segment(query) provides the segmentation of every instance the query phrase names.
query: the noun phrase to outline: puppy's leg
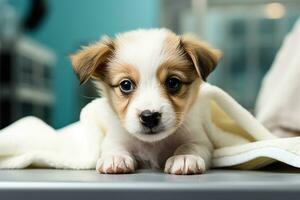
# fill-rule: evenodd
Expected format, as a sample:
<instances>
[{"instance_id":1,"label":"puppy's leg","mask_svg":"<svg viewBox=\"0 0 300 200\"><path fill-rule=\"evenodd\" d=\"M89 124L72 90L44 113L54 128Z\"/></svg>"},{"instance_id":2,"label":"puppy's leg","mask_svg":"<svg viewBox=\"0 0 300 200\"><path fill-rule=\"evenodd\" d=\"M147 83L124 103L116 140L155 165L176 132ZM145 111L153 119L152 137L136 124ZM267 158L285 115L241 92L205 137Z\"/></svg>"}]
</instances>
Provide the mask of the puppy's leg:
<instances>
[{"instance_id":1,"label":"puppy's leg","mask_svg":"<svg viewBox=\"0 0 300 200\"><path fill-rule=\"evenodd\" d=\"M136 162L133 156L128 150L126 146L126 141L124 141L110 137L107 137L103 142L102 147L102 151L100 159L97 161L96 170L100 173L113 174L126 173L130 173L134 172L136 166Z\"/></svg>"},{"instance_id":2,"label":"puppy's leg","mask_svg":"<svg viewBox=\"0 0 300 200\"><path fill-rule=\"evenodd\" d=\"M165 170L163 170L167 173L180 175L195 174L200 174L204 173L205 170L209 168L211 156L212 149L210 145L208 144L188 143L182 145L178 147L174 153L174 156L170 157L167 161L165 165Z\"/></svg>"},{"instance_id":3,"label":"puppy's leg","mask_svg":"<svg viewBox=\"0 0 300 200\"><path fill-rule=\"evenodd\" d=\"M88 138L91 151L88 152L95 152L97 158L99 158L96 165L96 170L100 173L129 173L134 171L135 167L135 162L133 157L128 149L129 138L128 140L127 134L121 126L119 119L111 109L110 106L105 98L101 98L93 101L84 108L81 113L81 120L84 125L88 130L86 131L86 135Z\"/></svg>"}]
</instances>

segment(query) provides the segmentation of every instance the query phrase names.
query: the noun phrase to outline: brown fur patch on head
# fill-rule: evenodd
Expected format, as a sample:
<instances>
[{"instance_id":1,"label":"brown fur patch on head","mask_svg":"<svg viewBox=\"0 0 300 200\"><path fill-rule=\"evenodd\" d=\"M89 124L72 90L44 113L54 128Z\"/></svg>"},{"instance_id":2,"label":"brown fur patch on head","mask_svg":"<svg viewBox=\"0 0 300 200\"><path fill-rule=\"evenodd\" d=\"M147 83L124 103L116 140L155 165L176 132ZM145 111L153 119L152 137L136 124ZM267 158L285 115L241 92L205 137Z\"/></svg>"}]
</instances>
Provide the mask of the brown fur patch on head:
<instances>
[{"instance_id":1,"label":"brown fur patch on head","mask_svg":"<svg viewBox=\"0 0 300 200\"><path fill-rule=\"evenodd\" d=\"M215 68L220 57L220 52L210 47L206 44L192 37L185 35L181 37L169 31L161 53L164 59L157 71L157 77L160 82L162 95L169 99L175 110L178 123L182 120L184 115L191 107L197 97L200 84L203 80L205 81L210 72ZM100 89L104 90L105 96L108 98L112 108L118 115L122 122L125 117L129 105L136 93L135 91L126 95L121 92L119 86L120 82L124 79L128 79L132 81L137 88L140 81L140 76L138 72L135 68L124 61L118 60L116 52L120 46L127 45L127 42L137 39L141 32L138 31L133 34L123 34L115 39L105 38L99 42L82 48L80 51L70 56L74 70L79 78L82 84L92 77L98 80L96 84ZM172 76L174 76L181 80L182 84L180 90L175 93L170 93L166 88L166 79Z\"/></svg>"},{"instance_id":2,"label":"brown fur patch on head","mask_svg":"<svg viewBox=\"0 0 300 200\"><path fill-rule=\"evenodd\" d=\"M140 76L138 71L132 66L128 64L124 63L120 63L119 61L115 60L111 60L107 69L106 78L105 76L104 82L107 83L103 86L105 86L106 96L109 100L109 102L111 106L118 115L120 117L121 121L123 120L126 114L128 106L129 106L130 102L134 97L135 92L133 92L127 95L124 95L120 90L119 86L120 82L126 79L131 80L133 84L137 87L139 83L140 79Z\"/></svg>"},{"instance_id":3,"label":"brown fur patch on head","mask_svg":"<svg viewBox=\"0 0 300 200\"><path fill-rule=\"evenodd\" d=\"M200 77L201 76L204 81L206 81L207 76L214 70L218 63L221 57L222 53L218 50L211 47L206 43L203 42L199 40L195 37L188 35L183 35L180 40L180 45L189 56L193 62L193 63Z\"/></svg>"},{"instance_id":4,"label":"brown fur patch on head","mask_svg":"<svg viewBox=\"0 0 300 200\"><path fill-rule=\"evenodd\" d=\"M86 82L90 77L103 78L105 74L105 68L110 58L113 54L115 47L113 40L107 37L104 37L101 41L91 45L82 47L83 48L76 53L70 56L73 68L80 81L81 84Z\"/></svg>"},{"instance_id":5,"label":"brown fur patch on head","mask_svg":"<svg viewBox=\"0 0 300 200\"><path fill-rule=\"evenodd\" d=\"M182 47L180 37L174 34L170 33L167 39L166 39L163 52L165 57L165 61L159 66L157 73L157 77L161 84L161 90L163 95L170 100L176 113L176 117L178 122L182 121L184 114L193 104L197 97L199 88L202 79L198 76L197 71L192 60ZM180 90L174 94L170 93L167 89L165 84L167 79L174 76L177 77L182 83Z\"/></svg>"},{"instance_id":6,"label":"brown fur patch on head","mask_svg":"<svg viewBox=\"0 0 300 200\"><path fill-rule=\"evenodd\" d=\"M119 84L121 80L126 79L124 78L129 79L134 83L137 85L140 80L138 79L140 78L139 73L134 67L129 64L123 63L121 63L115 60L112 60L110 63L108 68L107 69L107 76L105 79L106 83L111 86L115 86Z\"/></svg>"}]
</instances>

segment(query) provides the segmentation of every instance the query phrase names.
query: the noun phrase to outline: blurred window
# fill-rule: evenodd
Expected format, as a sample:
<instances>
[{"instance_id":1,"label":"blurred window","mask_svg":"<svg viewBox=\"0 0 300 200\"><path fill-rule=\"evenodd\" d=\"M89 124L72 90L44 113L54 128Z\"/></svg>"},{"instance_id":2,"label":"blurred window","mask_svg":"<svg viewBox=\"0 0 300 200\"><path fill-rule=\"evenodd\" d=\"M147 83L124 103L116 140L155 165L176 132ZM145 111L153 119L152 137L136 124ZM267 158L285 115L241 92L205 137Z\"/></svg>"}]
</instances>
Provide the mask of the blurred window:
<instances>
[{"instance_id":1,"label":"blurred window","mask_svg":"<svg viewBox=\"0 0 300 200\"><path fill-rule=\"evenodd\" d=\"M229 34L233 36L231 37L242 39L244 39L246 34L246 23L244 19L234 19L230 24L230 32Z\"/></svg>"},{"instance_id":2,"label":"blurred window","mask_svg":"<svg viewBox=\"0 0 300 200\"><path fill-rule=\"evenodd\" d=\"M267 0L258 1L246 0L190 0L183 1L179 0L163 0L162 25L174 30L179 33L193 32L206 40L214 46L221 49L224 53L221 61L215 71L209 78L209 81L219 86L227 91L244 106L250 110L253 109L258 91L263 77L270 68L286 34L290 31L300 14L300 1L288 0L275 2L271 2ZM174 24L174 15L178 20Z\"/></svg>"},{"instance_id":3,"label":"blurred window","mask_svg":"<svg viewBox=\"0 0 300 200\"><path fill-rule=\"evenodd\" d=\"M1 98L0 101L0 108L1 112L0 117L0 128L2 128L6 126L6 125L10 123L11 111L10 113L11 107L11 101L8 99Z\"/></svg>"},{"instance_id":4,"label":"blurred window","mask_svg":"<svg viewBox=\"0 0 300 200\"><path fill-rule=\"evenodd\" d=\"M19 83L20 83L33 86L34 84L35 86L34 78L35 74L34 73L33 62L28 58L24 56L20 56L20 63L19 67L21 68L21 74L19 75L20 77Z\"/></svg>"},{"instance_id":5,"label":"blurred window","mask_svg":"<svg viewBox=\"0 0 300 200\"><path fill-rule=\"evenodd\" d=\"M11 59L12 57L10 52L3 51L0 47L0 83L6 84L10 83L11 79Z\"/></svg>"},{"instance_id":6,"label":"blurred window","mask_svg":"<svg viewBox=\"0 0 300 200\"><path fill-rule=\"evenodd\" d=\"M52 78L53 80L52 76L51 72L52 72L50 67L48 66L44 66L43 69L43 77L44 87L48 89L49 89L51 88Z\"/></svg>"},{"instance_id":7,"label":"blurred window","mask_svg":"<svg viewBox=\"0 0 300 200\"><path fill-rule=\"evenodd\" d=\"M34 107L32 103L26 102L22 102L21 105L21 115L24 116L33 115L34 113Z\"/></svg>"}]
</instances>

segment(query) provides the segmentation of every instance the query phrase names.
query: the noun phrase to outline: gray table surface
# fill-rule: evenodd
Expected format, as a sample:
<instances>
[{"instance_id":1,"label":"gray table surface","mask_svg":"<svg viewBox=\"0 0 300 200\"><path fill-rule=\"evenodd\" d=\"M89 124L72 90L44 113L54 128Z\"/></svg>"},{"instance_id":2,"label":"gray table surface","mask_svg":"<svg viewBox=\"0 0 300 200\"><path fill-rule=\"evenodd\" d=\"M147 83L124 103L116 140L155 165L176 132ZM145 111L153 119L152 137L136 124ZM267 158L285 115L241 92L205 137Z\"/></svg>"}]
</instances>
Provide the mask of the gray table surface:
<instances>
[{"instance_id":1,"label":"gray table surface","mask_svg":"<svg viewBox=\"0 0 300 200\"><path fill-rule=\"evenodd\" d=\"M169 175L158 171L148 170L141 170L133 174L119 175L102 175L98 174L93 170L66 170L44 169L27 169L23 170L0 170L0 199L41 199L45 200L50 199L120 199L173 199L256 199L300 199L300 172L254 171L220 170L212 170L203 175L183 176Z\"/></svg>"}]
</instances>

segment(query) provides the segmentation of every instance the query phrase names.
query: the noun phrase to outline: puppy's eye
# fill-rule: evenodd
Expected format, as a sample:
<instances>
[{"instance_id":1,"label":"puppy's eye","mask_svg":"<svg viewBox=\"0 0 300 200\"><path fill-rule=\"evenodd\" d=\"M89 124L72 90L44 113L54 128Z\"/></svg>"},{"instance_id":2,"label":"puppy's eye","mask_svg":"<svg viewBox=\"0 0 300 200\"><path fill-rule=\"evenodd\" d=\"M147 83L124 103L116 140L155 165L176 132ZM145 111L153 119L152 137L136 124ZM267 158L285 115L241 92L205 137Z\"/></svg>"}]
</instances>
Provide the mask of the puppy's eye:
<instances>
[{"instance_id":1,"label":"puppy's eye","mask_svg":"<svg viewBox=\"0 0 300 200\"><path fill-rule=\"evenodd\" d=\"M134 85L131 80L127 79L123 80L122 80L119 85L119 87L122 93L127 94L131 93L134 89Z\"/></svg>"},{"instance_id":2,"label":"puppy's eye","mask_svg":"<svg viewBox=\"0 0 300 200\"><path fill-rule=\"evenodd\" d=\"M165 83L166 87L167 88L169 92L174 93L175 93L180 90L181 86L182 86L182 82L176 77L171 77L167 78L167 79Z\"/></svg>"}]
</instances>

